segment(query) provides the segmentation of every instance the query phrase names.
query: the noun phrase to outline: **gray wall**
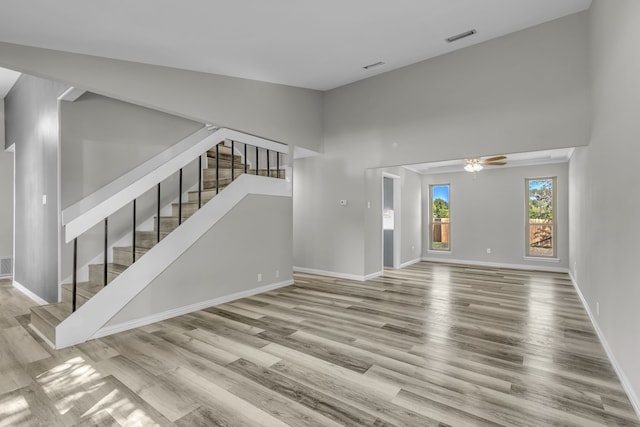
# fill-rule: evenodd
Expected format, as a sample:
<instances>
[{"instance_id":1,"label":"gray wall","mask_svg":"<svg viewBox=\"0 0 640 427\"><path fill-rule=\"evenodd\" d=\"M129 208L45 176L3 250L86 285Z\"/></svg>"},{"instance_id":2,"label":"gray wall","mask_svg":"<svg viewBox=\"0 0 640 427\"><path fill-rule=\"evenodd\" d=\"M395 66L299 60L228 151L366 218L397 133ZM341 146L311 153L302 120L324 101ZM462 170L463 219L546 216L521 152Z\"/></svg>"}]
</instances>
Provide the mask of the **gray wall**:
<instances>
[{"instance_id":1,"label":"gray wall","mask_svg":"<svg viewBox=\"0 0 640 427\"><path fill-rule=\"evenodd\" d=\"M0 66L60 81L107 96L189 118L200 122L217 124L316 151L322 151L322 92L218 75L194 72L170 68L29 47L0 42Z\"/></svg>"},{"instance_id":2,"label":"gray wall","mask_svg":"<svg viewBox=\"0 0 640 427\"><path fill-rule=\"evenodd\" d=\"M640 39L636 24L640 21L640 2L633 0L594 0L590 12L591 81L593 96L593 116L591 138L588 149L578 151L570 163L571 221L571 269L596 321L617 361L635 392L636 405L640 405L640 313L638 309L640 290L638 283L638 243L640 239L640 229L637 225L637 214L640 210L640 200L637 196L637 184L640 180L640 171L636 164L640 154L640 123L637 118L640 107L640 57L637 53ZM599 315L596 309L597 302L600 308Z\"/></svg>"},{"instance_id":3,"label":"gray wall","mask_svg":"<svg viewBox=\"0 0 640 427\"><path fill-rule=\"evenodd\" d=\"M545 149L586 145L589 135L589 100L587 44L588 16L586 12L570 16L333 90L325 94L324 117L325 129L324 156L298 160L295 165L294 212L295 266L359 275L368 274L371 263L367 242L367 178L365 172L367 168ZM349 206L343 209L338 206L338 199L349 199Z\"/></svg>"},{"instance_id":4,"label":"gray wall","mask_svg":"<svg viewBox=\"0 0 640 427\"><path fill-rule=\"evenodd\" d=\"M4 150L5 145L4 116L4 100L0 100L0 199L2 202L0 204L0 258L13 257L13 165L14 157L13 153Z\"/></svg>"},{"instance_id":5,"label":"gray wall","mask_svg":"<svg viewBox=\"0 0 640 427\"><path fill-rule=\"evenodd\" d=\"M61 125L60 163L61 171L61 206L63 210L191 134L202 127L200 123L92 93L87 93L74 102L62 102L60 107ZM79 266L85 265L104 252L104 227L101 222L79 238ZM132 208L130 204L109 218L109 241L113 243L131 232L132 218ZM136 209L139 223L155 215L157 207L156 189L153 188L138 199ZM61 241L61 269L60 280L64 282L71 276L73 261L72 244ZM178 198L179 187L177 174L162 183L162 206ZM197 183L197 161L184 168L183 191Z\"/></svg>"},{"instance_id":6,"label":"gray wall","mask_svg":"<svg viewBox=\"0 0 640 427\"><path fill-rule=\"evenodd\" d=\"M187 251L114 317L106 326L111 326L186 306L271 284L292 280L292 227L292 202L290 197L279 197L256 195L248 195L220 221L206 233ZM263 282L257 282L258 273L262 274ZM256 212L260 212L260 220L256 220ZM276 269L281 277L276 277Z\"/></svg>"},{"instance_id":7,"label":"gray wall","mask_svg":"<svg viewBox=\"0 0 640 427\"><path fill-rule=\"evenodd\" d=\"M560 164L492 169L486 169L476 174L465 172L446 174L425 175L423 179L423 256L432 258L457 260L499 264L528 265L540 268L568 268L569 261L568 186L568 164ZM526 218L525 197L525 179L557 176L556 229L555 243L559 262L533 261L523 258L525 254L525 222ZM429 251L429 185L450 183L451 253ZM491 254L487 254L486 248L491 248Z\"/></svg>"},{"instance_id":8,"label":"gray wall","mask_svg":"<svg viewBox=\"0 0 640 427\"><path fill-rule=\"evenodd\" d=\"M8 143L15 143L15 190L16 194L15 207L15 263L14 280L45 300L51 302L57 301L58 263L58 152L59 145L57 97L68 88L64 84L22 74L5 99L5 112L6 138ZM47 203L43 206L43 195L47 195Z\"/></svg>"}]
</instances>

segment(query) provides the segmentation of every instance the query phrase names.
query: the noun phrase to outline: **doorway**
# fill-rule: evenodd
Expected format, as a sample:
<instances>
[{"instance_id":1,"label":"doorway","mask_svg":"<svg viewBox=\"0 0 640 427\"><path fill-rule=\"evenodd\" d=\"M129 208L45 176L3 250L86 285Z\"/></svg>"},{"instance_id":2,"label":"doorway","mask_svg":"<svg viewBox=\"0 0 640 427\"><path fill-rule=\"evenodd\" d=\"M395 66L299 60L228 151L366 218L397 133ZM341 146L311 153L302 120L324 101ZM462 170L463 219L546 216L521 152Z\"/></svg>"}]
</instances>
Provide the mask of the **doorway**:
<instances>
[{"instance_id":1,"label":"doorway","mask_svg":"<svg viewBox=\"0 0 640 427\"><path fill-rule=\"evenodd\" d=\"M382 214L382 264L383 268L400 268L400 250L401 246L400 217L400 196L401 192L400 183L400 177L393 174L383 173L382 192L383 209Z\"/></svg>"}]
</instances>

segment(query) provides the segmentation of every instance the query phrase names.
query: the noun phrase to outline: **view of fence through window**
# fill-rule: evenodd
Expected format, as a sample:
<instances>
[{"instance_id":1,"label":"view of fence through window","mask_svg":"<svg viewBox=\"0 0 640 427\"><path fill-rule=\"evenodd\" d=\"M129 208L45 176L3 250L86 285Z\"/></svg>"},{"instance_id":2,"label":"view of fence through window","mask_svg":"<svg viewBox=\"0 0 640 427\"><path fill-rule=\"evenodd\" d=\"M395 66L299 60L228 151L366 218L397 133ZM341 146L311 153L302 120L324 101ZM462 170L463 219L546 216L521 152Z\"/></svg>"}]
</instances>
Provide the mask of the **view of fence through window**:
<instances>
[{"instance_id":1,"label":"view of fence through window","mask_svg":"<svg viewBox=\"0 0 640 427\"><path fill-rule=\"evenodd\" d=\"M551 257L555 256L555 244L554 240L555 236L555 185L556 177L548 178L526 179L526 187L528 208L527 211L527 256Z\"/></svg>"},{"instance_id":2,"label":"view of fence through window","mask_svg":"<svg viewBox=\"0 0 640 427\"><path fill-rule=\"evenodd\" d=\"M450 186L448 185L430 185L431 222L430 227L431 232L430 245L430 250L450 250Z\"/></svg>"}]
</instances>

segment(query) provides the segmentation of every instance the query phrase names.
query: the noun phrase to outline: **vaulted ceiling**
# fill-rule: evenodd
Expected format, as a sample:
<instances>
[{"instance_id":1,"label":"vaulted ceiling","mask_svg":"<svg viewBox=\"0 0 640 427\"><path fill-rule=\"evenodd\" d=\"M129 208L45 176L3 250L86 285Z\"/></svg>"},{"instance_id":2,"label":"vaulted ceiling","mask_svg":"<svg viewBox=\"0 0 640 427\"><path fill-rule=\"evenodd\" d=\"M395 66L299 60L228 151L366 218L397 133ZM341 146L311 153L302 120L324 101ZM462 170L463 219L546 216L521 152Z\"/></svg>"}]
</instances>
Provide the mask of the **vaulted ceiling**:
<instances>
[{"instance_id":1,"label":"vaulted ceiling","mask_svg":"<svg viewBox=\"0 0 640 427\"><path fill-rule=\"evenodd\" d=\"M297 0L182 0L90 1L8 0L3 2L0 17L0 41L252 79L322 90L326 90L398 68L583 10L590 6L591 0L438 0L348 0L301 1ZM476 35L448 44L445 38L474 29ZM378 62L385 64L368 70L362 67Z\"/></svg>"}]
</instances>

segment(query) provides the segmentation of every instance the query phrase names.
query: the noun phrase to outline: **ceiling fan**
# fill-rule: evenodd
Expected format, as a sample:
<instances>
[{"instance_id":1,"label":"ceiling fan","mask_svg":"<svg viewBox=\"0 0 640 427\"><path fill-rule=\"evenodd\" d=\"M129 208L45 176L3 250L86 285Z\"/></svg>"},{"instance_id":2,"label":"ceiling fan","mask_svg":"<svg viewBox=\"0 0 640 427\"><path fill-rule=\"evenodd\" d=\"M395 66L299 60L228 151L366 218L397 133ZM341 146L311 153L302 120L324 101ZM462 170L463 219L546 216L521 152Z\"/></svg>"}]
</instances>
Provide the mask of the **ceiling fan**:
<instances>
[{"instance_id":1,"label":"ceiling fan","mask_svg":"<svg viewBox=\"0 0 640 427\"><path fill-rule=\"evenodd\" d=\"M477 158L466 159L464 169L469 172L477 172L483 169L484 166L502 166L507 164L506 159L508 158L503 155L485 159Z\"/></svg>"}]
</instances>

